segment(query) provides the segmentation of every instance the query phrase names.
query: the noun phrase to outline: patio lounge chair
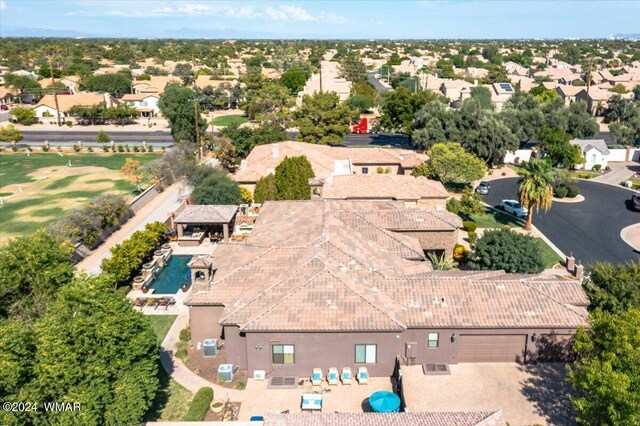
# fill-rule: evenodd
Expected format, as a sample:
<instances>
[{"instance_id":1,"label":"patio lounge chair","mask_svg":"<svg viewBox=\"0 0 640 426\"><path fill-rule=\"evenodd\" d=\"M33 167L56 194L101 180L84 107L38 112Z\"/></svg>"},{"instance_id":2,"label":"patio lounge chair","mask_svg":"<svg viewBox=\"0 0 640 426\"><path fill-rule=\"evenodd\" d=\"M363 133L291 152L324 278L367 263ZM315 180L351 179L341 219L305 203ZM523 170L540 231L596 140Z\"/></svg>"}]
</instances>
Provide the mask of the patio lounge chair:
<instances>
[{"instance_id":1,"label":"patio lounge chair","mask_svg":"<svg viewBox=\"0 0 640 426\"><path fill-rule=\"evenodd\" d=\"M164 306L165 308L165 310L168 306L168 299L166 298L159 298L157 303L156 308L159 306Z\"/></svg>"},{"instance_id":2,"label":"patio lounge chair","mask_svg":"<svg viewBox=\"0 0 640 426\"><path fill-rule=\"evenodd\" d=\"M146 298L136 298L134 301L134 306L142 308L145 306L146 302Z\"/></svg>"},{"instance_id":3,"label":"patio lounge chair","mask_svg":"<svg viewBox=\"0 0 640 426\"><path fill-rule=\"evenodd\" d=\"M146 305L150 307L157 307L157 300L159 299L153 298L147 298L146 301Z\"/></svg>"},{"instance_id":4,"label":"patio lounge chair","mask_svg":"<svg viewBox=\"0 0 640 426\"><path fill-rule=\"evenodd\" d=\"M368 371L366 367L358 367L357 378L359 384L368 384Z\"/></svg>"},{"instance_id":5,"label":"patio lounge chair","mask_svg":"<svg viewBox=\"0 0 640 426\"><path fill-rule=\"evenodd\" d=\"M312 372L311 379L311 381L312 385L316 386L320 386L322 382L323 378L322 370L319 368L314 368Z\"/></svg>"},{"instance_id":6,"label":"patio lounge chair","mask_svg":"<svg viewBox=\"0 0 640 426\"><path fill-rule=\"evenodd\" d=\"M339 380L338 369L333 367L329 368L327 376L327 381L329 385L338 385Z\"/></svg>"},{"instance_id":7,"label":"patio lounge chair","mask_svg":"<svg viewBox=\"0 0 640 426\"><path fill-rule=\"evenodd\" d=\"M351 384L352 376L352 372L350 368L346 367L342 369L341 378L343 385L349 385Z\"/></svg>"},{"instance_id":8,"label":"patio lounge chair","mask_svg":"<svg viewBox=\"0 0 640 426\"><path fill-rule=\"evenodd\" d=\"M172 297L170 297L167 301L167 306L166 304L165 310L167 310L169 306L174 306L176 304L176 300Z\"/></svg>"}]
</instances>

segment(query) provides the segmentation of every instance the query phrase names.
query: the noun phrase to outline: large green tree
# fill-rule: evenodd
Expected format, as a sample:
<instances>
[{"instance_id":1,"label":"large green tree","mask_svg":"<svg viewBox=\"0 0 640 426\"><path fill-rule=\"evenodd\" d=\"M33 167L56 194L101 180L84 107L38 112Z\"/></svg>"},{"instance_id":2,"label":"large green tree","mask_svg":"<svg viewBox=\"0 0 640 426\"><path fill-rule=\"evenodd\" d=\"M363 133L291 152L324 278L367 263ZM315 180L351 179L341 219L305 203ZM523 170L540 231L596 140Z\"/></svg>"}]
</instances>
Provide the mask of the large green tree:
<instances>
[{"instance_id":1,"label":"large green tree","mask_svg":"<svg viewBox=\"0 0 640 426\"><path fill-rule=\"evenodd\" d=\"M534 209L548 211L551 207L553 195L553 189L552 185L555 180L555 175L554 171L548 162L533 158L528 162L523 164L519 172L520 175L518 192L520 203L528 209L528 214L524 230L532 230L532 220Z\"/></svg>"},{"instance_id":2,"label":"large green tree","mask_svg":"<svg viewBox=\"0 0 640 426\"><path fill-rule=\"evenodd\" d=\"M0 317L9 316L20 319L28 319L39 315L48 301L56 294L60 288L70 281L74 274L74 267L71 259L72 247L61 239L53 235L43 228L26 236L14 239L0 248Z\"/></svg>"},{"instance_id":3,"label":"large green tree","mask_svg":"<svg viewBox=\"0 0 640 426\"><path fill-rule=\"evenodd\" d=\"M475 156L464 151L460 144L456 143L437 143L427 153L429 157L429 161L425 167L419 167L415 169L413 175L426 175L427 177L437 179L446 185L455 184L468 184L475 180L481 179L485 174L487 170L486 166L483 161Z\"/></svg>"},{"instance_id":4,"label":"large green tree","mask_svg":"<svg viewBox=\"0 0 640 426\"><path fill-rule=\"evenodd\" d=\"M34 378L24 389L20 396L24 401L55 402L80 402L81 411L56 413L40 411L32 414L34 424L128 425L138 424L154 399L158 386L158 344L148 318L132 309L130 302L120 294L113 291L113 282L102 275L94 278L80 277L60 290L56 301L49 305L44 316L37 323L35 329L37 350L35 355Z\"/></svg>"},{"instance_id":5,"label":"large green tree","mask_svg":"<svg viewBox=\"0 0 640 426\"><path fill-rule=\"evenodd\" d=\"M504 270L509 273L540 273L544 268L540 247L533 237L517 233L508 229L494 230L485 231L482 237L477 241L475 251L470 254L470 260L469 265L472 269L487 270Z\"/></svg>"},{"instance_id":6,"label":"large green tree","mask_svg":"<svg viewBox=\"0 0 640 426\"><path fill-rule=\"evenodd\" d=\"M0 141L5 142L18 142L24 138L24 135L12 124L8 125L0 128Z\"/></svg>"},{"instance_id":7,"label":"large green tree","mask_svg":"<svg viewBox=\"0 0 640 426\"><path fill-rule=\"evenodd\" d=\"M281 77L282 84L289 89L290 94L296 94L303 89L309 77L309 72L305 69L290 69L283 73Z\"/></svg>"},{"instance_id":8,"label":"large green tree","mask_svg":"<svg viewBox=\"0 0 640 426\"><path fill-rule=\"evenodd\" d=\"M294 114L294 126L299 128L298 140L304 142L320 144L339 145L349 130L350 123L355 119L356 115L346 104L340 103L338 95L334 92L323 92L304 96L302 104Z\"/></svg>"},{"instance_id":9,"label":"large green tree","mask_svg":"<svg viewBox=\"0 0 640 426\"><path fill-rule=\"evenodd\" d=\"M242 127L236 124L225 127L221 132L222 136L229 138L236 150L236 154L241 158L246 158L251 151L255 146L283 141L288 139L286 132L279 126L274 124L264 123L256 128L252 128L244 126Z\"/></svg>"},{"instance_id":10,"label":"large green tree","mask_svg":"<svg viewBox=\"0 0 640 426\"><path fill-rule=\"evenodd\" d=\"M340 76L351 82L363 82L367 80L367 69L365 65L359 55L354 53L350 53L342 58L340 65Z\"/></svg>"},{"instance_id":11,"label":"large green tree","mask_svg":"<svg viewBox=\"0 0 640 426\"><path fill-rule=\"evenodd\" d=\"M547 159L554 165L561 165L568 168L572 168L584 162L581 150L579 146L570 144L571 135L565 132L559 127L544 127L539 129L536 136L538 141L539 147Z\"/></svg>"},{"instance_id":12,"label":"large green tree","mask_svg":"<svg viewBox=\"0 0 640 426\"><path fill-rule=\"evenodd\" d=\"M528 93L518 92L511 96L500 113L500 118L510 129L520 141L526 142L535 137L536 131L544 125L544 116L541 108L540 103L536 97Z\"/></svg>"},{"instance_id":13,"label":"large green tree","mask_svg":"<svg viewBox=\"0 0 640 426\"><path fill-rule=\"evenodd\" d=\"M256 183L253 195L254 201L257 203L263 203L269 200L276 200L278 191L275 178L275 175L271 173L268 175L259 179Z\"/></svg>"},{"instance_id":14,"label":"large green tree","mask_svg":"<svg viewBox=\"0 0 640 426\"><path fill-rule=\"evenodd\" d=\"M490 166L502 160L507 152L516 150L519 145L519 140L504 123L494 116L484 117L474 123L475 129L468 130L463 137L462 146L469 152L481 158Z\"/></svg>"},{"instance_id":15,"label":"large green tree","mask_svg":"<svg viewBox=\"0 0 640 426\"><path fill-rule=\"evenodd\" d=\"M583 287L591 302L591 309L597 308L614 313L619 313L632 308L640 308L640 264L636 262L631 262L626 264L616 265L609 263L596 263L590 267L590 272L587 278L583 283Z\"/></svg>"},{"instance_id":16,"label":"large green tree","mask_svg":"<svg viewBox=\"0 0 640 426\"><path fill-rule=\"evenodd\" d=\"M234 181L225 173L221 171L217 171L207 177L194 187L192 194L195 204L216 205L223 204L234 205L238 205L242 203L242 196L239 185Z\"/></svg>"},{"instance_id":17,"label":"large green tree","mask_svg":"<svg viewBox=\"0 0 640 426\"><path fill-rule=\"evenodd\" d=\"M305 156L300 156L296 157L287 157L276 167L275 174L275 181L277 189L276 199L280 200L309 200L311 197L311 192L309 184L309 179L315 177L313 170L309 162Z\"/></svg>"},{"instance_id":18,"label":"large green tree","mask_svg":"<svg viewBox=\"0 0 640 426\"><path fill-rule=\"evenodd\" d=\"M159 101L159 107L164 117L168 120L172 136L175 141L179 143L183 142L196 143L196 115L198 120L199 132L199 137L205 132L207 125L206 119L202 118L200 109L198 103L195 98L195 93L192 89L178 85L170 84L165 89Z\"/></svg>"},{"instance_id":19,"label":"large green tree","mask_svg":"<svg viewBox=\"0 0 640 426\"><path fill-rule=\"evenodd\" d=\"M616 314L597 310L589 315L589 329L579 329L575 337L574 351L577 355L577 361L569 369L569 381L575 390L572 400L579 424L588 425L636 425L640 423L640 309L636 308Z\"/></svg>"},{"instance_id":20,"label":"large green tree","mask_svg":"<svg viewBox=\"0 0 640 426\"><path fill-rule=\"evenodd\" d=\"M193 84L194 80L195 73L193 71L191 64L187 63L178 63L173 71L173 75L180 78L185 86Z\"/></svg>"},{"instance_id":21,"label":"large green tree","mask_svg":"<svg viewBox=\"0 0 640 426\"><path fill-rule=\"evenodd\" d=\"M574 138L585 139L593 138L599 132L599 126L596 120L588 111L586 102L581 101L579 102L574 102L569 106L567 116L567 132L571 134Z\"/></svg>"},{"instance_id":22,"label":"large green tree","mask_svg":"<svg viewBox=\"0 0 640 426\"><path fill-rule=\"evenodd\" d=\"M454 142L460 141L461 137L461 133L458 126L459 118L458 114L454 111L448 108L444 103L437 101L428 102L417 114L412 135L412 143L414 147L425 150L429 149L436 143L449 141Z\"/></svg>"},{"instance_id":23,"label":"large green tree","mask_svg":"<svg viewBox=\"0 0 640 426\"><path fill-rule=\"evenodd\" d=\"M413 129L413 125L417 112L428 102L442 99L442 97L431 92L421 91L414 93L406 87L401 87L396 90L386 92L383 97L382 104L382 114L379 124L381 129L390 132L398 132L409 135Z\"/></svg>"},{"instance_id":24,"label":"large green tree","mask_svg":"<svg viewBox=\"0 0 640 426\"><path fill-rule=\"evenodd\" d=\"M80 84L81 88L87 91L96 92L106 92L116 96L120 96L130 92L132 83L131 77L127 73L121 72L113 73L95 76L89 76L82 80Z\"/></svg>"},{"instance_id":25,"label":"large green tree","mask_svg":"<svg viewBox=\"0 0 640 426\"><path fill-rule=\"evenodd\" d=\"M276 124L284 128L286 128L290 119L290 110L294 104L294 99L291 95L288 88L275 82L266 84L257 91L247 105L247 114L250 119Z\"/></svg>"}]
</instances>

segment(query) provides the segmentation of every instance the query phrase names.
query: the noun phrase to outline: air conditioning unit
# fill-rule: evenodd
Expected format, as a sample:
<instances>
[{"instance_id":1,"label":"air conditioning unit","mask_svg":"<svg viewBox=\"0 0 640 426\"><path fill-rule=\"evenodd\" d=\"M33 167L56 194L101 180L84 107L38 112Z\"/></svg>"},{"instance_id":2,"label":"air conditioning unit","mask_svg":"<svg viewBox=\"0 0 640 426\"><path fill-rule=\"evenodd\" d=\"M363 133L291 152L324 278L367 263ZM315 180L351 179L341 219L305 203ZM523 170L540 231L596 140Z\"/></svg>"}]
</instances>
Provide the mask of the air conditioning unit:
<instances>
[{"instance_id":1,"label":"air conditioning unit","mask_svg":"<svg viewBox=\"0 0 640 426\"><path fill-rule=\"evenodd\" d=\"M218 352L218 348L217 339L204 339L203 344L203 356L206 357L214 357L216 356Z\"/></svg>"},{"instance_id":2,"label":"air conditioning unit","mask_svg":"<svg viewBox=\"0 0 640 426\"><path fill-rule=\"evenodd\" d=\"M233 364L220 364L220 365L218 369L218 379L222 379L226 382L232 382L233 380Z\"/></svg>"},{"instance_id":3,"label":"air conditioning unit","mask_svg":"<svg viewBox=\"0 0 640 426\"><path fill-rule=\"evenodd\" d=\"M253 380L265 380L266 373L265 370L254 370Z\"/></svg>"}]
</instances>

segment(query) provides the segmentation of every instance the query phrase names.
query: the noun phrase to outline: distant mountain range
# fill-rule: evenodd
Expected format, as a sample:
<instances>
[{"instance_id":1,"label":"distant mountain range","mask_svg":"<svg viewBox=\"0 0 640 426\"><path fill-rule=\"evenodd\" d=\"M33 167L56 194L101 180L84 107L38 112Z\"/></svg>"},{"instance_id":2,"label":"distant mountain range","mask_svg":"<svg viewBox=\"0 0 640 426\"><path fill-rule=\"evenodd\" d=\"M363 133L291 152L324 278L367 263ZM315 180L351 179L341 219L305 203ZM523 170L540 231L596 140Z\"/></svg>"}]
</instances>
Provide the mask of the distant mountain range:
<instances>
[{"instance_id":1,"label":"distant mountain range","mask_svg":"<svg viewBox=\"0 0 640 426\"><path fill-rule=\"evenodd\" d=\"M130 32L125 36L121 34L102 34L60 29L37 28L23 27L4 27L0 29L0 37L20 37L43 38L155 38L196 39L258 39L283 38L283 35L275 33L246 31L234 29L197 29L185 27L177 29L167 29L160 33Z\"/></svg>"},{"instance_id":2,"label":"distant mountain range","mask_svg":"<svg viewBox=\"0 0 640 426\"><path fill-rule=\"evenodd\" d=\"M0 37L18 37L49 38L79 38L100 37L105 35L94 34L71 30L59 29L32 28L28 27L13 27L8 26L4 27L0 27Z\"/></svg>"},{"instance_id":3,"label":"distant mountain range","mask_svg":"<svg viewBox=\"0 0 640 426\"><path fill-rule=\"evenodd\" d=\"M622 39L633 39L637 40L640 39L640 33L634 33L632 34L616 34L612 36L617 39L619 38Z\"/></svg>"}]
</instances>

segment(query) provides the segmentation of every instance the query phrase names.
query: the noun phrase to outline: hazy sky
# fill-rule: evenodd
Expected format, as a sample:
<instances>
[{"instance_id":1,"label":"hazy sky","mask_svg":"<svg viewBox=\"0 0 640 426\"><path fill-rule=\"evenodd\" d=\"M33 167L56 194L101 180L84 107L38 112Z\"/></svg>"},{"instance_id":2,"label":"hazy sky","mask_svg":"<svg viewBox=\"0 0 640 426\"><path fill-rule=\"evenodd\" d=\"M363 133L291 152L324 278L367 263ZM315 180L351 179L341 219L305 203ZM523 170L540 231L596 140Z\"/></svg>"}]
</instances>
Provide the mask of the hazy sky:
<instances>
[{"instance_id":1,"label":"hazy sky","mask_svg":"<svg viewBox=\"0 0 640 426\"><path fill-rule=\"evenodd\" d=\"M39 0L0 0L0 30L4 32L16 27L72 30L99 35L130 37L161 37L171 31L187 28L199 30L216 30L216 36L220 37L220 30L241 32L249 37L257 34L280 38L526 38L578 38L603 37L618 33L640 33L640 0L619 1L615 0L601 1L492 1L470 0L446 1L285 1L218 1L196 0L174 1L139 0L83 0L73 1Z\"/></svg>"}]
</instances>

